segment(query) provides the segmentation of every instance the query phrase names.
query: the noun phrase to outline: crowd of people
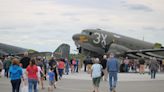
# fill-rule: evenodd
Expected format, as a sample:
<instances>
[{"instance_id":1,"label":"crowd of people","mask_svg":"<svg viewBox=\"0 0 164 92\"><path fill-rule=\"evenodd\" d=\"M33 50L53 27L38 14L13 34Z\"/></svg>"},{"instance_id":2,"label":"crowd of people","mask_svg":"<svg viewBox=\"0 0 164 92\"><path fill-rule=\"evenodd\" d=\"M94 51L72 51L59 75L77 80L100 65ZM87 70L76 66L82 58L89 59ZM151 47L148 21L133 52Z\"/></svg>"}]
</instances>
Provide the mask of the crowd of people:
<instances>
[{"instance_id":1,"label":"crowd of people","mask_svg":"<svg viewBox=\"0 0 164 92\"><path fill-rule=\"evenodd\" d=\"M137 72L135 73L139 72L141 74L145 74L145 72L148 72L149 74L153 73L150 71L154 70L152 71L157 71L155 73L159 71L162 71L163 70L163 66L155 57L151 57L148 59L146 59L142 57L141 58L137 60L138 59L128 59L127 57L123 60L122 61L120 65L120 72L127 72L125 73L132 72ZM146 68L148 71L145 71Z\"/></svg>"},{"instance_id":2,"label":"crowd of people","mask_svg":"<svg viewBox=\"0 0 164 92\"><path fill-rule=\"evenodd\" d=\"M56 59L55 57L51 57L50 61L43 57L35 57L31 58L29 57L27 52L25 52L23 57L13 57L9 56L4 58L5 59L0 59L0 78L2 70L5 70L4 75L8 78L10 78L12 87L12 92L20 92L20 85L27 86L29 92L33 92L31 91L34 90L34 92L38 92L38 84L40 85L41 89L45 89L44 80L49 80L49 84L48 91L51 92L56 88L56 85L57 81L61 80L63 76L63 74L68 75L70 74L68 73L77 73L79 72L79 68L80 60L78 59L73 58L69 60L66 58L67 59L60 58L62 59ZM115 57L114 53L110 53L109 55L104 55L102 59L96 58L92 58L88 56L86 58L83 62L84 66L84 72L86 72L91 75L92 80L93 84L93 92L99 92L99 88L100 80L102 79L106 82L109 75L109 88L110 92L115 92L117 84L118 77L117 76L118 72L128 72L133 71L132 70L136 72L138 67L140 75L145 73L145 67L148 67L152 79L155 79L157 73L160 67L159 63L155 57L149 59L149 62L146 62L144 58L139 59L138 61L134 60L131 60L127 57L121 61L117 58Z\"/></svg>"},{"instance_id":3,"label":"crowd of people","mask_svg":"<svg viewBox=\"0 0 164 92\"><path fill-rule=\"evenodd\" d=\"M56 82L62 79L62 75L64 74L68 75L70 72L73 73L78 73L79 64L79 60L74 58L73 57L70 61L67 59L62 59L64 58L56 59L55 57L51 57L50 61L49 59L48 61L46 58L38 56L39 57L29 57L27 52L25 52L23 57L13 56L7 56L2 59L0 59L0 77L3 75L6 77L6 78L10 78L12 86L12 92L20 92L20 90L22 90L21 92L23 92L23 87L24 89L26 85L27 87L28 92L38 92L38 87L40 84L40 88L43 90L45 89L44 80L49 80L49 84L48 91L51 92L52 92L54 88L56 88ZM22 89L20 89L21 84L23 86ZM1 73L4 69L4 74Z\"/></svg>"},{"instance_id":4,"label":"crowd of people","mask_svg":"<svg viewBox=\"0 0 164 92\"><path fill-rule=\"evenodd\" d=\"M150 74L151 77L149 78L154 79L156 78L156 74L160 69L160 64L155 57L150 57L150 59L147 59L147 62L142 56L142 58L138 60L134 60L130 61L127 56L124 60L123 58L121 63L120 59L115 57L113 53L110 53L110 54L106 56L105 54L103 57L103 59L99 60L99 58L93 58L87 57L84 61L84 72L85 72L91 73L91 75L93 83L93 88L94 88L93 92L99 92L98 90L101 78L105 81L107 81L107 77L109 76L109 88L110 92L116 92L116 87L118 78L117 76L118 72L126 72L126 73L131 71L132 72L137 72L137 68L140 74L145 74L145 68L147 68L149 69L148 74Z\"/></svg>"}]
</instances>

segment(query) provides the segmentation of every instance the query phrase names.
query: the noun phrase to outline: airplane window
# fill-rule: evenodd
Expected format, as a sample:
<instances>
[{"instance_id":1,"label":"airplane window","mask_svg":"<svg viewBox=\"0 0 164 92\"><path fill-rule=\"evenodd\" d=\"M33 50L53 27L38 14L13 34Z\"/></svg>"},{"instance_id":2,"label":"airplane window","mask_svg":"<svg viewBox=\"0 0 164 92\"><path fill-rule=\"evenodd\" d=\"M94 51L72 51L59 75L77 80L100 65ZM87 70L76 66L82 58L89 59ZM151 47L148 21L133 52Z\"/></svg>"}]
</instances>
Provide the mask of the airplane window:
<instances>
[{"instance_id":1,"label":"airplane window","mask_svg":"<svg viewBox=\"0 0 164 92\"><path fill-rule=\"evenodd\" d=\"M86 34L88 33L83 31L82 34Z\"/></svg>"},{"instance_id":2,"label":"airplane window","mask_svg":"<svg viewBox=\"0 0 164 92\"><path fill-rule=\"evenodd\" d=\"M94 33L90 32L83 31L82 34L91 35Z\"/></svg>"},{"instance_id":3,"label":"airplane window","mask_svg":"<svg viewBox=\"0 0 164 92\"><path fill-rule=\"evenodd\" d=\"M92 32L89 32L89 35L92 35Z\"/></svg>"}]
</instances>

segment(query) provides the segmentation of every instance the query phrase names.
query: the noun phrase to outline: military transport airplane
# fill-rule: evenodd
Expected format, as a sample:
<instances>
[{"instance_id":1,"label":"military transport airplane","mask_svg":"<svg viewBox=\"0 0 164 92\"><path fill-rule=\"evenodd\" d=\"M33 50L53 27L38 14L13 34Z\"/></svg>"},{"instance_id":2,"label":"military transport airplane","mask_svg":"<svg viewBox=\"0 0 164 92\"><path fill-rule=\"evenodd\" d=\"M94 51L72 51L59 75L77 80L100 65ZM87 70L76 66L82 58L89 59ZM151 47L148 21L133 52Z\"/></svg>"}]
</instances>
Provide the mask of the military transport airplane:
<instances>
[{"instance_id":1,"label":"military transport airplane","mask_svg":"<svg viewBox=\"0 0 164 92\"><path fill-rule=\"evenodd\" d=\"M70 46L68 44L64 44L64 43L59 46L52 54L52 52L40 52L33 50L19 47L15 46L2 43L0 43L0 57L7 55L16 55L21 56L25 53L23 52L27 52L30 54L28 55L32 57L39 56L48 56L46 55L51 56L53 53L54 55L57 59L58 58L66 58L67 57L68 59L70 52Z\"/></svg>"},{"instance_id":2,"label":"military transport airplane","mask_svg":"<svg viewBox=\"0 0 164 92\"><path fill-rule=\"evenodd\" d=\"M79 53L82 53L86 55L93 56L99 56L104 54L108 52L114 52L118 55L124 55L135 58L145 57L147 58L152 57L156 57L159 59L164 59L164 48L161 44L157 43L155 44L140 40L128 37L114 33L105 31L100 29L86 29L81 32L83 33L76 34L72 37L78 50L79 50Z\"/></svg>"},{"instance_id":3,"label":"military transport airplane","mask_svg":"<svg viewBox=\"0 0 164 92\"><path fill-rule=\"evenodd\" d=\"M15 55L22 54L27 51L29 50L27 49L15 46L2 43L0 43L0 56L7 55Z\"/></svg>"}]
</instances>

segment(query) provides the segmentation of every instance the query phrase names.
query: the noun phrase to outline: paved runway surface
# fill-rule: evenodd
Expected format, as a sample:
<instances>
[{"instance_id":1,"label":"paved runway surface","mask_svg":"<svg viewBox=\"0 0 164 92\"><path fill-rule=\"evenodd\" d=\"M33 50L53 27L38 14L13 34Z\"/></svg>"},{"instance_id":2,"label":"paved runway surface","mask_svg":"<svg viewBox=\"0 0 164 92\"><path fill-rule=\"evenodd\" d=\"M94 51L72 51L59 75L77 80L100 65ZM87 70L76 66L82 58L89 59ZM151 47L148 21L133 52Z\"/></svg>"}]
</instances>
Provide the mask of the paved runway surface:
<instances>
[{"instance_id":1,"label":"paved runway surface","mask_svg":"<svg viewBox=\"0 0 164 92\"><path fill-rule=\"evenodd\" d=\"M116 90L118 92L163 92L164 90L164 74L158 74L157 79L153 80L149 78L151 77L147 74L143 75L135 74L119 74L119 79L118 86ZM82 72L82 73L77 74L73 74L65 76L64 77L62 80L57 83L57 89L56 89L52 92L92 92L92 82L90 77L91 76L87 74ZM0 78L0 92L11 92L11 86L10 81L6 78ZM100 88L100 92L109 92L108 87L108 82L102 81L101 80ZM39 92L48 92L48 88L47 90L48 85L48 81L45 81L45 89L41 91L39 87Z\"/></svg>"}]
</instances>

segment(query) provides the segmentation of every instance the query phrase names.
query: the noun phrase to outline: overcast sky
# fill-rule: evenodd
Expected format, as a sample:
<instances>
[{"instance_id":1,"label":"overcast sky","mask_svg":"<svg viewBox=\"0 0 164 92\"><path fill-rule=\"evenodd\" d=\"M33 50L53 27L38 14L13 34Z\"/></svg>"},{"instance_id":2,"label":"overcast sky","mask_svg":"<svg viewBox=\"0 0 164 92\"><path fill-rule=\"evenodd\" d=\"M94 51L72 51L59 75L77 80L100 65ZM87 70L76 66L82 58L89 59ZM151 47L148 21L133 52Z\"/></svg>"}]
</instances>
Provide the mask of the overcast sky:
<instances>
[{"instance_id":1,"label":"overcast sky","mask_svg":"<svg viewBox=\"0 0 164 92\"><path fill-rule=\"evenodd\" d=\"M81 32L81 30L91 28L99 28L120 34L139 39L143 39L144 36L145 41L148 41L154 43L158 42L164 44L164 0L0 0L0 42L17 46L33 49L39 51L53 51L62 43L68 43L71 47L71 52L73 52L76 48L72 39L72 35Z\"/></svg>"}]
</instances>

